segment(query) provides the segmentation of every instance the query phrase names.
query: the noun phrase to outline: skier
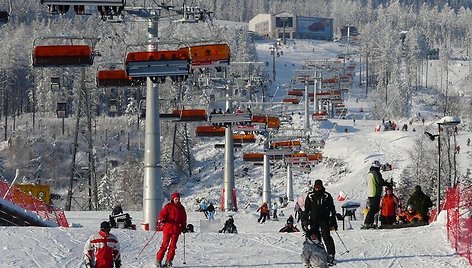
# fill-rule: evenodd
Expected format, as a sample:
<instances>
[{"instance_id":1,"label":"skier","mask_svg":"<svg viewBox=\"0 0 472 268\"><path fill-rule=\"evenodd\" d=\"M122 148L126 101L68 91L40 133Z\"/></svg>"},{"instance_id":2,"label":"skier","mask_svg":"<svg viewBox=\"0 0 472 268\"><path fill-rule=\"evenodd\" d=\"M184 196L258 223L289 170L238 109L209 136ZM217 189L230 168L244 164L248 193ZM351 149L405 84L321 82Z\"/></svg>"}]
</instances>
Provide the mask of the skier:
<instances>
[{"instance_id":1,"label":"skier","mask_svg":"<svg viewBox=\"0 0 472 268\"><path fill-rule=\"evenodd\" d=\"M174 258L175 254L176 247L179 236L181 232L186 231L187 221L187 215L185 209L180 201L180 195L177 191L171 195L171 202L165 205L162 209L159 215L158 220L158 225L163 223L163 234L162 243L156 255L156 267L163 267L162 262L165 253L168 248L166 263L166 267L172 267L172 262Z\"/></svg>"},{"instance_id":2,"label":"skier","mask_svg":"<svg viewBox=\"0 0 472 268\"><path fill-rule=\"evenodd\" d=\"M330 193L326 192L321 180L317 179L314 184L313 191L308 194L305 201L305 213L303 222L304 230L308 230L308 225L310 225L310 229L318 233L320 229L323 240L326 245L328 254L328 265L335 265L335 246L334 241L330 234L330 228L337 230L336 212L333 199Z\"/></svg>"},{"instance_id":3,"label":"skier","mask_svg":"<svg viewBox=\"0 0 472 268\"><path fill-rule=\"evenodd\" d=\"M318 237L316 230L312 229L308 230L307 229L305 242L303 244L303 248L301 256L303 264L305 268L326 268L328 265L328 258L327 253L321 241Z\"/></svg>"},{"instance_id":4,"label":"skier","mask_svg":"<svg viewBox=\"0 0 472 268\"><path fill-rule=\"evenodd\" d=\"M382 197L381 204L380 220L382 225L390 225L396 222L396 213L399 206L399 200L395 194L393 194L393 190L391 186L387 187L386 188L386 194Z\"/></svg>"},{"instance_id":5,"label":"skier","mask_svg":"<svg viewBox=\"0 0 472 268\"><path fill-rule=\"evenodd\" d=\"M279 206L278 206L276 202L274 202L272 206L273 218L274 221L278 221L278 217L277 212Z\"/></svg>"},{"instance_id":6,"label":"skier","mask_svg":"<svg viewBox=\"0 0 472 268\"><path fill-rule=\"evenodd\" d=\"M378 213L379 209L380 201L382 194L382 187L391 185L383 180L380 170L381 165L379 161L375 160L372 164L369 172L367 177L368 197L369 206L369 210L365 218L363 229L371 228L375 227L374 222L374 216Z\"/></svg>"},{"instance_id":7,"label":"skier","mask_svg":"<svg viewBox=\"0 0 472 268\"><path fill-rule=\"evenodd\" d=\"M121 263L120 248L117 237L110 233L111 227L109 221L105 221L101 223L99 233L91 235L87 241L84 247L84 257L85 267L90 268L121 268Z\"/></svg>"},{"instance_id":8,"label":"skier","mask_svg":"<svg viewBox=\"0 0 472 268\"><path fill-rule=\"evenodd\" d=\"M207 208L207 214L208 220L214 220L214 216L215 210L214 206L212 202L210 202Z\"/></svg>"},{"instance_id":9,"label":"skier","mask_svg":"<svg viewBox=\"0 0 472 268\"><path fill-rule=\"evenodd\" d=\"M425 223L429 223L429 218L428 211L429 213L429 208L433 206L433 204L429 196L425 194L422 190L420 185L416 185L414 193L412 194L408 200L407 204L412 204L415 209L420 213Z\"/></svg>"},{"instance_id":10,"label":"skier","mask_svg":"<svg viewBox=\"0 0 472 268\"><path fill-rule=\"evenodd\" d=\"M233 233L237 234L238 233L237 230L236 226L235 226L233 217L230 215L226 221L222 229L218 231L220 232L218 233Z\"/></svg>"},{"instance_id":11,"label":"skier","mask_svg":"<svg viewBox=\"0 0 472 268\"><path fill-rule=\"evenodd\" d=\"M296 218L298 223L300 219L300 214L301 208L298 202L298 200L295 205L294 210L295 220Z\"/></svg>"},{"instance_id":12,"label":"skier","mask_svg":"<svg viewBox=\"0 0 472 268\"><path fill-rule=\"evenodd\" d=\"M263 224L269 216L270 211L269 210L268 206L266 202L264 202L257 210L256 212L259 212L260 210L260 216L258 220L259 223Z\"/></svg>"}]
</instances>

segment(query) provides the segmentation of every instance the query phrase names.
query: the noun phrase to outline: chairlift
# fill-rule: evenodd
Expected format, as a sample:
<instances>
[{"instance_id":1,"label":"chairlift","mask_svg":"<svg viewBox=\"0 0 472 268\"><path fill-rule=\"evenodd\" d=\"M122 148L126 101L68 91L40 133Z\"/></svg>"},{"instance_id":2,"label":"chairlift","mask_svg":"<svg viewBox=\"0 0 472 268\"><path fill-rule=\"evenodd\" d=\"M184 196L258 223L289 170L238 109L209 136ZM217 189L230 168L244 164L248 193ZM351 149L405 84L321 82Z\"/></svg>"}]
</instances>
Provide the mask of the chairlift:
<instances>
[{"instance_id":1,"label":"chairlift","mask_svg":"<svg viewBox=\"0 0 472 268\"><path fill-rule=\"evenodd\" d=\"M98 38L66 36L53 36L51 37L44 37L35 39L33 43L32 62L33 67L59 67L63 66L74 67L78 67L89 66L93 64L93 59L98 53L94 50L94 46L99 39ZM37 40L64 40L69 44L36 45ZM89 41L92 45L84 44L77 45L73 42L80 39L83 42Z\"/></svg>"},{"instance_id":2,"label":"chairlift","mask_svg":"<svg viewBox=\"0 0 472 268\"><path fill-rule=\"evenodd\" d=\"M96 83L98 87L130 87L143 86L145 83L145 78L132 78L127 75L126 70L119 67L114 67L117 65L123 65L116 63L117 64L112 63L107 65L111 65L105 68L101 67L97 68Z\"/></svg>"},{"instance_id":3,"label":"chairlift","mask_svg":"<svg viewBox=\"0 0 472 268\"><path fill-rule=\"evenodd\" d=\"M243 156L243 161L248 162L262 162L264 158L264 153L248 152L250 153L244 153Z\"/></svg>"},{"instance_id":4,"label":"chairlift","mask_svg":"<svg viewBox=\"0 0 472 268\"><path fill-rule=\"evenodd\" d=\"M142 98L139 103L139 118L144 119L146 115L146 98Z\"/></svg>"},{"instance_id":5,"label":"chairlift","mask_svg":"<svg viewBox=\"0 0 472 268\"><path fill-rule=\"evenodd\" d=\"M195 132L197 137L224 137L225 135L225 129L224 127L206 126L197 126Z\"/></svg>"},{"instance_id":6,"label":"chairlift","mask_svg":"<svg viewBox=\"0 0 472 268\"><path fill-rule=\"evenodd\" d=\"M67 108L67 103L65 102L57 102L56 110L57 118L66 118L68 117Z\"/></svg>"},{"instance_id":7,"label":"chairlift","mask_svg":"<svg viewBox=\"0 0 472 268\"><path fill-rule=\"evenodd\" d=\"M285 103L295 104L299 104L300 102L301 101L297 98L285 98L281 101Z\"/></svg>"},{"instance_id":8,"label":"chairlift","mask_svg":"<svg viewBox=\"0 0 472 268\"><path fill-rule=\"evenodd\" d=\"M60 90L61 84L60 82L61 78L59 77L51 77L50 80L50 87L52 91L56 91Z\"/></svg>"},{"instance_id":9,"label":"chairlift","mask_svg":"<svg viewBox=\"0 0 472 268\"><path fill-rule=\"evenodd\" d=\"M174 81L185 81L190 73L190 58L188 49L178 49L180 50L157 51L147 52L149 51L141 52L128 52L125 63L126 71L127 75L132 78L144 78L149 77L154 83L161 82L161 83L165 82L165 78L168 76Z\"/></svg>"},{"instance_id":10,"label":"chairlift","mask_svg":"<svg viewBox=\"0 0 472 268\"><path fill-rule=\"evenodd\" d=\"M48 9L51 14L58 14L65 15L69 10L71 5L73 6L74 12L78 15L87 15L85 12L85 6L96 6L99 12L102 17L102 20L113 19L114 16L121 16L125 6L126 0L41 0L41 4L44 4L48 6Z\"/></svg>"},{"instance_id":11,"label":"chairlift","mask_svg":"<svg viewBox=\"0 0 472 268\"><path fill-rule=\"evenodd\" d=\"M8 0L8 9L6 9L0 8L0 23L4 23L8 22L9 18L11 15L12 9L12 5L11 0Z\"/></svg>"},{"instance_id":12,"label":"chairlift","mask_svg":"<svg viewBox=\"0 0 472 268\"><path fill-rule=\"evenodd\" d=\"M9 14L8 11L2 10L0 10L0 21L1 23L5 23L8 22L9 18Z\"/></svg>"},{"instance_id":13,"label":"chairlift","mask_svg":"<svg viewBox=\"0 0 472 268\"><path fill-rule=\"evenodd\" d=\"M189 50L191 61L191 66L192 70L198 69L209 68L214 68L218 71L221 71L223 67L229 66L230 60L230 49L228 44L204 44L202 45L194 45L187 48Z\"/></svg>"},{"instance_id":14,"label":"chairlift","mask_svg":"<svg viewBox=\"0 0 472 268\"><path fill-rule=\"evenodd\" d=\"M253 133L249 134L233 134L233 143L239 143L237 144L246 143L254 143L256 142L256 138L255 134L251 134Z\"/></svg>"},{"instance_id":15,"label":"chairlift","mask_svg":"<svg viewBox=\"0 0 472 268\"><path fill-rule=\"evenodd\" d=\"M184 109L180 110L174 110L173 113L174 115L178 115L180 119L180 121L188 122L201 121L206 121L207 119L207 114L206 110L202 109Z\"/></svg>"},{"instance_id":16,"label":"chairlift","mask_svg":"<svg viewBox=\"0 0 472 268\"><path fill-rule=\"evenodd\" d=\"M110 115L115 115L118 111L118 103L117 99L110 99L108 103L108 111Z\"/></svg>"}]
</instances>

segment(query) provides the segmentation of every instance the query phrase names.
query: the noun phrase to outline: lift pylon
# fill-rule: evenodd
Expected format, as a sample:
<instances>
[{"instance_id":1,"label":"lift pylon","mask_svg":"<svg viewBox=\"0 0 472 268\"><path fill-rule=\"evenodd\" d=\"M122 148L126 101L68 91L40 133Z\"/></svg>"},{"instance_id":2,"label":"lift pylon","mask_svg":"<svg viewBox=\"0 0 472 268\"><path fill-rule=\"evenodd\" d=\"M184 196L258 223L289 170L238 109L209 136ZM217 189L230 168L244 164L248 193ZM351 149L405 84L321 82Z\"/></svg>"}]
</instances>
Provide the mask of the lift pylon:
<instances>
[{"instance_id":1,"label":"lift pylon","mask_svg":"<svg viewBox=\"0 0 472 268\"><path fill-rule=\"evenodd\" d=\"M78 205L78 209L83 209L87 205L89 210L96 209L98 208L98 189L95 168L95 157L93 153L92 124L90 101L89 93L85 85L85 68L82 68L81 73L81 84L78 95L76 122L76 129L74 137L74 141L72 155L72 160L70 180L70 186L68 191L68 195L66 209L70 211L73 207L73 201ZM87 183L88 197L86 202L79 202L79 197L75 196L74 195L77 190L81 188L83 183ZM74 188L74 182L77 181L78 185Z\"/></svg>"}]
</instances>

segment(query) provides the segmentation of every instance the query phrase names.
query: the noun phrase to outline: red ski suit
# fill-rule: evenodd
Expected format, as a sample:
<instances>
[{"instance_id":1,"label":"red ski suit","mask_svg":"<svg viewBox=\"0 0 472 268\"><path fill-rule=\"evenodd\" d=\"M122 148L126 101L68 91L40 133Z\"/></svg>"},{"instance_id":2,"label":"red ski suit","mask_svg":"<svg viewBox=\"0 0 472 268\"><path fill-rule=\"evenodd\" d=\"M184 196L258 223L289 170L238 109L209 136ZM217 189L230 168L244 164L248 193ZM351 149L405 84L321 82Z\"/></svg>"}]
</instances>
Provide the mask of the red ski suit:
<instances>
[{"instance_id":1,"label":"red ski suit","mask_svg":"<svg viewBox=\"0 0 472 268\"><path fill-rule=\"evenodd\" d=\"M163 223L163 238L161 246L159 250L156 255L156 259L161 262L168 247L168 251L166 261L168 262L172 261L175 255L176 246L180 233L186 228L187 222L187 217L185 209L182 204L178 203L174 203L173 201L164 206L160 213L158 218L158 222Z\"/></svg>"},{"instance_id":2,"label":"red ski suit","mask_svg":"<svg viewBox=\"0 0 472 268\"><path fill-rule=\"evenodd\" d=\"M84 255L86 267L103 268L114 268L114 261L120 260L120 249L117 238L112 234L108 234L102 231L98 231L100 232L91 236L87 241L84 248Z\"/></svg>"}]
</instances>

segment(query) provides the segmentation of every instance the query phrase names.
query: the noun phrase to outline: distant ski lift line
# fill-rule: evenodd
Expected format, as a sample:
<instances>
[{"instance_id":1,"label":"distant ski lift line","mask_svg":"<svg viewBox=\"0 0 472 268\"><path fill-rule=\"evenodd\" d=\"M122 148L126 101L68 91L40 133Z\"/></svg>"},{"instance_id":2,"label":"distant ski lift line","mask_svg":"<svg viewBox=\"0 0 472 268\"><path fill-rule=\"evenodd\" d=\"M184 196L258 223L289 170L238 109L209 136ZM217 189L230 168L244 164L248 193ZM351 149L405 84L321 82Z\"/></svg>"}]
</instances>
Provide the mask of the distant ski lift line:
<instances>
[{"instance_id":1,"label":"distant ski lift line","mask_svg":"<svg viewBox=\"0 0 472 268\"><path fill-rule=\"evenodd\" d=\"M98 6L123 6L126 4L126 0L75 0L41 0L41 4L50 5L79 5Z\"/></svg>"}]
</instances>

